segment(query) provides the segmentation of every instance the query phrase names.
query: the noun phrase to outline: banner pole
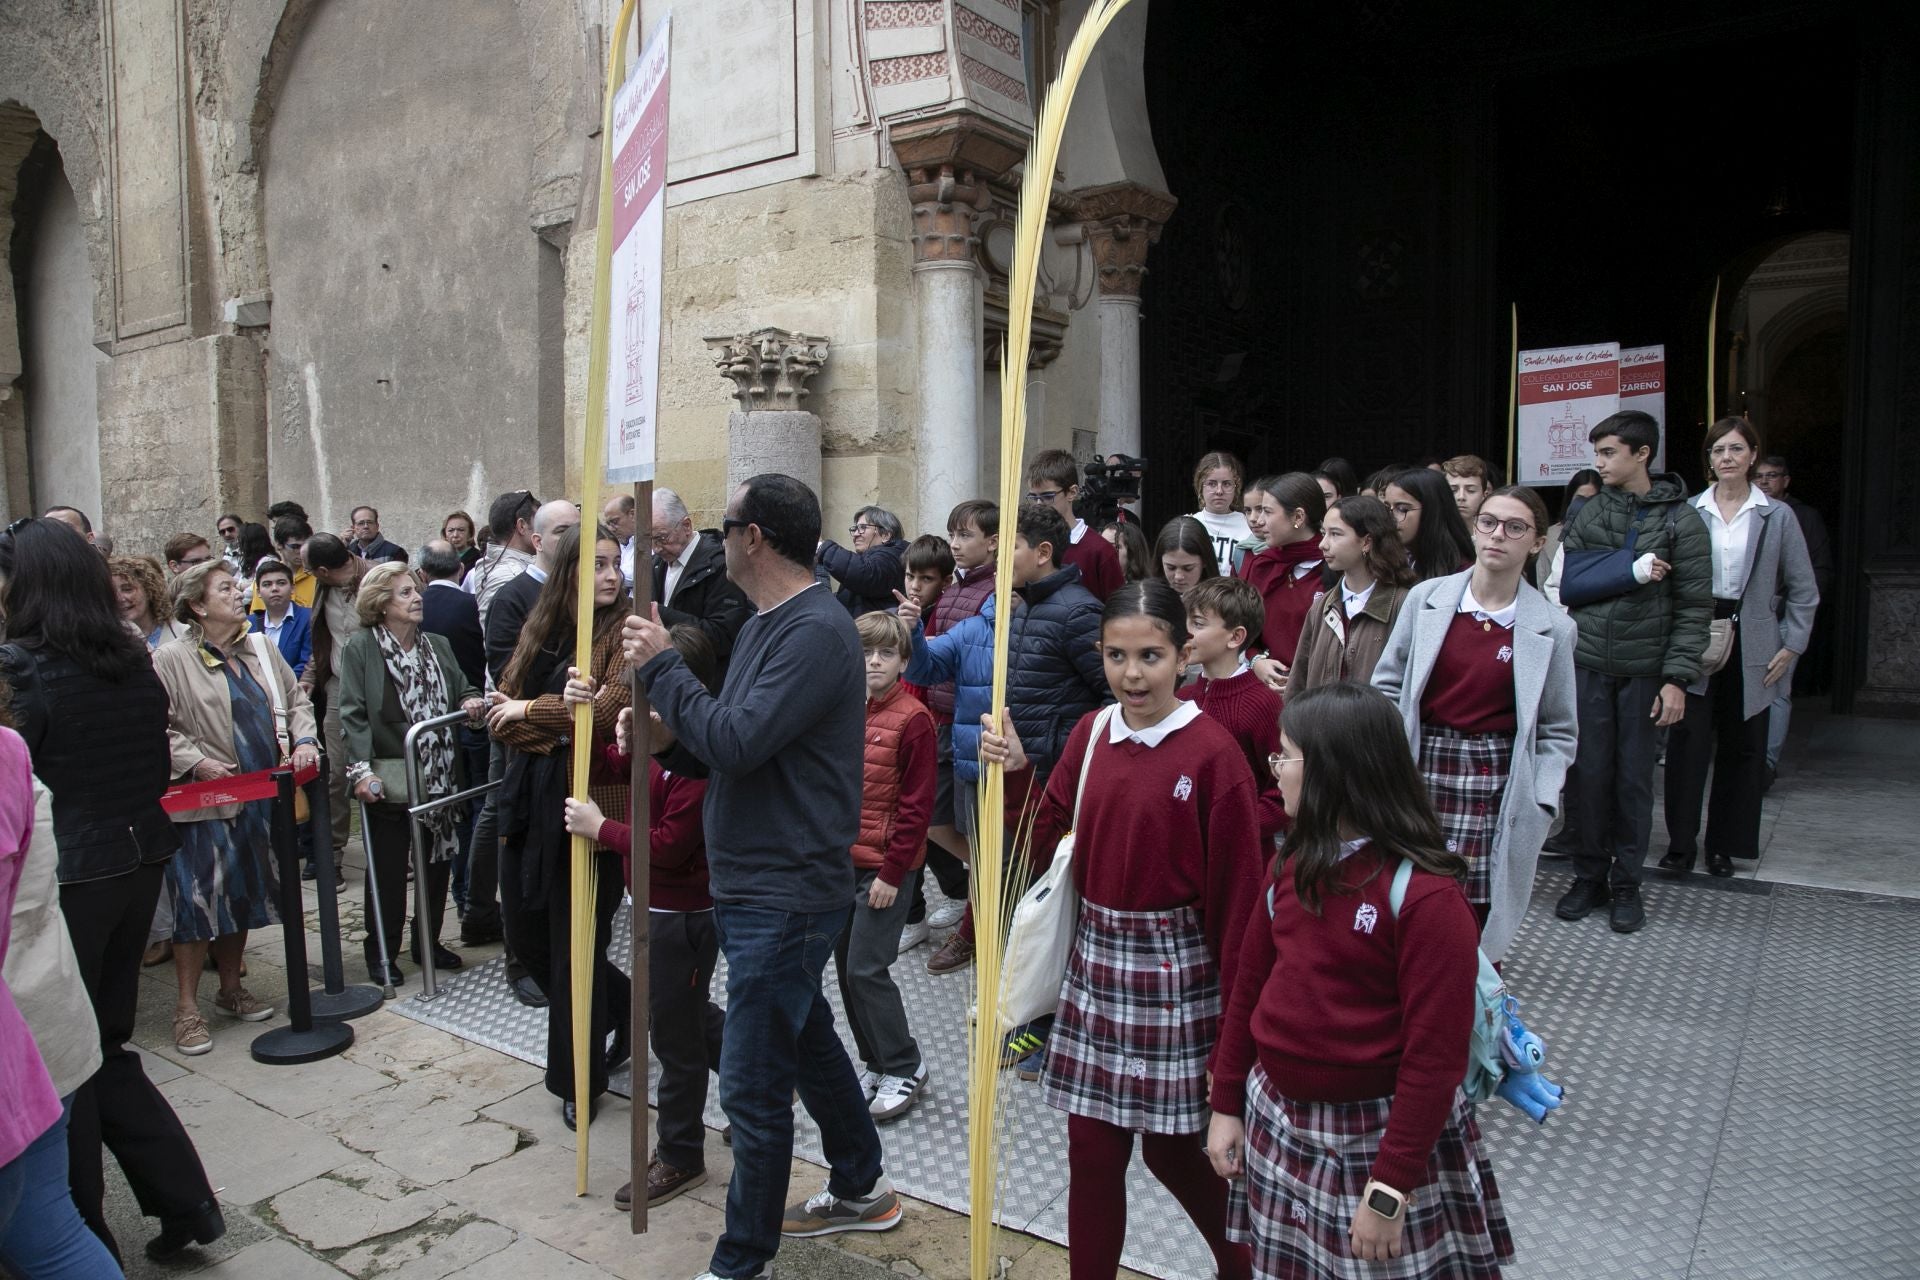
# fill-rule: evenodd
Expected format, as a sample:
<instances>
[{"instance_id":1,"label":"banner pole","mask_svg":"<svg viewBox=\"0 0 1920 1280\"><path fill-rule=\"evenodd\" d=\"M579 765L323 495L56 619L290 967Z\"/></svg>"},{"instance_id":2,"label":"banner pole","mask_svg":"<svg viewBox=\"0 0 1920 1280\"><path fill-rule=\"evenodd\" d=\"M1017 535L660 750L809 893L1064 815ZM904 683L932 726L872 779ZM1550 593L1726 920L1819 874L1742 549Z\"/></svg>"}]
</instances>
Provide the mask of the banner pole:
<instances>
[{"instance_id":1,"label":"banner pole","mask_svg":"<svg viewBox=\"0 0 1920 1280\"><path fill-rule=\"evenodd\" d=\"M1721 286L1720 279L1716 277L1707 330L1707 403L1706 424L1709 428L1717 419L1716 375L1717 353L1717 312Z\"/></svg>"},{"instance_id":2,"label":"banner pole","mask_svg":"<svg viewBox=\"0 0 1920 1280\"><path fill-rule=\"evenodd\" d=\"M631 736L630 817L632 859L635 871L630 892L631 1049L630 1230L633 1235L648 1231L646 1181L649 1147L649 1124L646 1091L650 1053L649 1038L651 809L650 802L650 705L645 687L636 670L630 670L633 731ZM652 603L652 568L651 557L653 480L635 484L635 538L632 613L648 617Z\"/></svg>"},{"instance_id":3,"label":"banner pole","mask_svg":"<svg viewBox=\"0 0 1920 1280\"><path fill-rule=\"evenodd\" d=\"M1510 304L1509 405L1507 419L1506 483L1511 484L1519 483L1515 474L1517 437L1517 376L1518 342L1517 306L1516 302Z\"/></svg>"}]
</instances>

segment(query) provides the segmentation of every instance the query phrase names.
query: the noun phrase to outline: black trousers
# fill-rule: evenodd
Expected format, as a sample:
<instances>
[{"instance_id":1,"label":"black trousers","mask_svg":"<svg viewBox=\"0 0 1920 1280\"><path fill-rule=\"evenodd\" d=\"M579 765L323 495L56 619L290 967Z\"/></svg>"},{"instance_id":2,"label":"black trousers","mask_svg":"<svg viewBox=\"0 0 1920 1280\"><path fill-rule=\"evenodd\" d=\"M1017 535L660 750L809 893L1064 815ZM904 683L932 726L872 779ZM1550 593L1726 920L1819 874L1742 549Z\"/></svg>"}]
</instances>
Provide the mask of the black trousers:
<instances>
[{"instance_id":1,"label":"black trousers","mask_svg":"<svg viewBox=\"0 0 1920 1280\"><path fill-rule=\"evenodd\" d=\"M655 911L650 913L649 978L650 1006L650 1040L661 1069L657 1092L658 1113L656 1150L659 1159L679 1170L704 1170L704 1111L709 1089L708 1073L719 1069L725 1013L710 1000L711 982L719 950L712 911L686 913Z\"/></svg>"},{"instance_id":2,"label":"black trousers","mask_svg":"<svg viewBox=\"0 0 1920 1280\"><path fill-rule=\"evenodd\" d=\"M928 845L924 869L939 886L943 894L952 901L965 903L971 890L968 866L941 845L930 841ZM924 920L927 914L925 888L928 876L923 875L917 879L914 894L914 900L907 919L907 924L915 924Z\"/></svg>"},{"instance_id":3,"label":"black trousers","mask_svg":"<svg viewBox=\"0 0 1920 1280\"><path fill-rule=\"evenodd\" d=\"M1769 717L1767 708L1751 718L1744 716L1745 675L1740 664L1738 625L1736 621L1733 656L1727 666L1710 678L1705 695L1688 695L1684 719L1670 730L1665 779L1665 810L1670 849L1685 853L1698 853L1703 797L1706 801L1705 849L1711 855L1748 859L1757 858ZM1711 794L1707 795L1709 769L1712 774Z\"/></svg>"},{"instance_id":4,"label":"black trousers","mask_svg":"<svg viewBox=\"0 0 1920 1280\"><path fill-rule=\"evenodd\" d=\"M549 999L546 1086L557 1097L575 1101L572 1044L573 1017L570 944L572 911L570 878L563 866L545 876L547 891L536 923L531 910L519 911L522 923L545 935L545 947L537 951L531 949L531 932L515 934L512 914L508 915L509 935L529 972ZM604 1046L614 1026L624 1026L631 1017L631 982L605 955L612 938L612 920L620 905L624 886L618 855L600 852L593 854L592 865L597 884L594 941L595 971L591 999L589 1045L595 1047L589 1067L589 1094L595 1098L607 1088ZM515 849L517 842L509 839L507 850Z\"/></svg>"},{"instance_id":5,"label":"black trousers","mask_svg":"<svg viewBox=\"0 0 1920 1280\"><path fill-rule=\"evenodd\" d=\"M90 1229L119 1257L117 1245L103 1218L104 1178L102 1147L112 1151L146 1216L178 1218L214 1196L195 1147L168 1101L145 1075L138 1055L127 1046L135 1027L142 955L163 880L163 864L150 864L124 876L60 886L61 907L99 1029L104 1060L100 1070L75 1093L68 1126L69 1180L75 1203Z\"/></svg>"},{"instance_id":6,"label":"black trousers","mask_svg":"<svg viewBox=\"0 0 1920 1280\"><path fill-rule=\"evenodd\" d=\"M1578 795L1579 848L1572 858L1578 878L1609 882L1615 887L1638 887L1646 854L1652 815L1652 775L1658 753L1658 728L1651 714L1662 684L1658 676L1617 677L1576 666L1576 700L1579 737L1573 779Z\"/></svg>"},{"instance_id":7,"label":"black trousers","mask_svg":"<svg viewBox=\"0 0 1920 1280\"><path fill-rule=\"evenodd\" d=\"M369 827L367 843L370 872L363 890L363 905L369 925L364 949L369 968L377 967L383 959L378 954L379 935L372 926L374 907L372 894L374 877L378 877L381 922L384 927L389 962L399 960L407 895L406 869L411 857L409 817L403 806L374 803L363 808ZM452 866L450 860L428 864L426 884L414 884L413 945L417 950L424 941L437 945L443 921Z\"/></svg>"}]
</instances>

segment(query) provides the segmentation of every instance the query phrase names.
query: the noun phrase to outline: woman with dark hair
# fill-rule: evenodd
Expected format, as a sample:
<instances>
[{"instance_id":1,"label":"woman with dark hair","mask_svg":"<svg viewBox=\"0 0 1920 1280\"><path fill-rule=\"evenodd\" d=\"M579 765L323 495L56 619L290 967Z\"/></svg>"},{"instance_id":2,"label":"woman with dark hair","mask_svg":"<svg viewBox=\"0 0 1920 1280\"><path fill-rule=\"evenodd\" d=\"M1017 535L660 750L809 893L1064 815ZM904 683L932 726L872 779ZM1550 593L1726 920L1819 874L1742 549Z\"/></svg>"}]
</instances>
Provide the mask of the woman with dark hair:
<instances>
[{"instance_id":1,"label":"woman with dark hair","mask_svg":"<svg viewBox=\"0 0 1920 1280\"><path fill-rule=\"evenodd\" d=\"M1266 616L1261 638L1268 666L1255 665L1263 682L1274 688L1280 675L1293 664L1299 637L1314 600L1326 584L1319 541L1326 503L1321 485L1305 471L1263 478L1254 484L1264 525L1265 549L1243 561L1237 575L1251 582L1262 595Z\"/></svg>"},{"instance_id":2,"label":"woman with dark hair","mask_svg":"<svg viewBox=\"0 0 1920 1280\"><path fill-rule=\"evenodd\" d=\"M68 1123L69 1173L76 1204L91 1230L119 1256L105 1219L102 1144L113 1151L144 1215L161 1218L163 1232L146 1246L151 1257L166 1258L195 1241L210 1243L226 1228L192 1141L128 1044L134 1030L141 957L178 834L158 802L169 783L168 694L152 668L144 642L123 625L105 559L67 526L56 521L24 520L0 533L0 572L7 644L0 646L0 672L10 689L12 714L31 755L34 771L50 792L61 907L99 1028L103 1066L74 1096Z\"/></svg>"},{"instance_id":3,"label":"woman with dark hair","mask_svg":"<svg viewBox=\"0 0 1920 1280\"><path fill-rule=\"evenodd\" d=\"M1110 522L1100 532L1115 549L1121 564L1124 581L1135 582L1151 576L1151 557L1144 532L1136 520Z\"/></svg>"},{"instance_id":4,"label":"woman with dark hair","mask_svg":"<svg viewBox=\"0 0 1920 1280\"><path fill-rule=\"evenodd\" d=\"M1293 666L1286 673L1279 692L1288 699L1319 685L1343 681L1366 684L1397 620L1413 576L1390 513L1378 499L1357 495L1336 501L1323 518L1321 547L1328 569L1341 575L1337 585L1327 587L1317 598L1303 629Z\"/></svg>"},{"instance_id":5,"label":"woman with dark hair","mask_svg":"<svg viewBox=\"0 0 1920 1280\"><path fill-rule=\"evenodd\" d=\"M1151 557L1151 576L1165 581L1177 592L1182 594L1200 581L1220 576L1211 536L1204 524L1194 516L1178 516L1168 522L1156 538Z\"/></svg>"},{"instance_id":6,"label":"woman with dark hair","mask_svg":"<svg viewBox=\"0 0 1920 1280\"><path fill-rule=\"evenodd\" d=\"M1246 1183L1230 1225L1252 1244L1254 1276L1342 1280L1375 1273L1432 1280L1493 1280L1514 1248L1472 1108L1458 1091L1475 1019L1478 966L1475 920L1461 891L1462 860L1448 849L1391 704L1375 690L1340 682L1311 690L1286 706L1279 753L1270 762L1293 823L1245 932L1239 968L1214 1058L1207 1151L1217 1173Z\"/></svg>"},{"instance_id":7,"label":"woman with dark hair","mask_svg":"<svg viewBox=\"0 0 1920 1280\"><path fill-rule=\"evenodd\" d=\"M1444 473L1425 468L1405 470L1389 480L1382 498L1395 517L1402 542L1407 546L1418 581L1453 575L1469 566L1474 560L1474 546Z\"/></svg>"},{"instance_id":8,"label":"woman with dark hair","mask_svg":"<svg viewBox=\"0 0 1920 1280\"><path fill-rule=\"evenodd\" d=\"M1794 661L1806 648L1820 597L1803 531L1791 508L1771 500L1750 481L1761 451L1757 430L1742 418L1722 418L1708 430L1703 451L1715 483L1692 500L1711 538L1714 615L1732 650L1722 668L1687 687L1684 718L1670 729L1664 803L1670 848L1657 866L1665 876L1681 877L1691 872L1697 853L1703 799L1707 806L1706 864L1713 877L1732 876L1732 858L1757 859L1769 713L1776 683L1790 675Z\"/></svg>"},{"instance_id":9,"label":"woman with dark hair","mask_svg":"<svg viewBox=\"0 0 1920 1280\"><path fill-rule=\"evenodd\" d=\"M268 530L265 526L251 521L241 525L238 539L239 565L237 576L241 584L243 598L249 597L252 578L259 560L275 557L277 553Z\"/></svg>"},{"instance_id":10,"label":"woman with dark hair","mask_svg":"<svg viewBox=\"0 0 1920 1280\"><path fill-rule=\"evenodd\" d=\"M573 716L564 699L574 649L581 538L577 528L560 536L548 577L527 618L486 714L491 732L510 749L499 801L502 901L509 942L549 1001L545 1087L562 1101L562 1119L570 1130L578 1124L572 1044L571 935L572 897L570 838L564 827L564 805L569 793ZM624 617L620 547L606 528L597 528L592 549L595 590L591 658L595 741L587 790L604 813L626 813L629 777L605 763L605 747L615 743L619 712L631 703L619 631ZM617 854L602 845L594 850L596 930L590 1045L603 1046L611 1030L614 1046L591 1056L586 1118L590 1122L609 1076L629 1055L630 982L606 957L613 917L621 899L622 871Z\"/></svg>"},{"instance_id":11,"label":"woman with dark hair","mask_svg":"<svg viewBox=\"0 0 1920 1280\"><path fill-rule=\"evenodd\" d=\"M1500 961L1529 907L1537 862L1576 747L1574 624L1524 579L1525 569L1542 540L1547 508L1533 489L1513 485L1486 496L1476 517L1476 562L1471 570L1415 585L1373 675L1373 685L1399 704L1405 731L1449 845L1467 861L1466 896L1483 925L1482 947L1492 960Z\"/></svg>"},{"instance_id":12,"label":"woman with dark hair","mask_svg":"<svg viewBox=\"0 0 1920 1280\"><path fill-rule=\"evenodd\" d=\"M1315 476L1324 476L1335 484L1339 497L1356 496L1360 491L1360 481L1356 470L1351 462L1344 457L1334 456L1323 460L1314 472Z\"/></svg>"}]
</instances>

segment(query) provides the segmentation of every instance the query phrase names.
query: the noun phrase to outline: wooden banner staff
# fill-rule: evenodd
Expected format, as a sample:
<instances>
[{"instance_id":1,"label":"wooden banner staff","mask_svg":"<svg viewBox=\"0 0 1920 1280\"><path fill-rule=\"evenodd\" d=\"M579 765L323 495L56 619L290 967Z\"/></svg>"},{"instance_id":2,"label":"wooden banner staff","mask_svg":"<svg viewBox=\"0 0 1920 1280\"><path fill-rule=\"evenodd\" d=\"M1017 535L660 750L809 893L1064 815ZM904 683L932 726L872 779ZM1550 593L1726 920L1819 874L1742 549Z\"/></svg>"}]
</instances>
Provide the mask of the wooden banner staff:
<instances>
[{"instance_id":1,"label":"wooden banner staff","mask_svg":"<svg viewBox=\"0 0 1920 1280\"><path fill-rule=\"evenodd\" d=\"M1720 294L1720 281L1717 276L1709 316L1707 338L1707 402L1706 424L1709 429L1717 419L1716 414L1717 313Z\"/></svg>"},{"instance_id":2,"label":"wooden banner staff","mask_svg":"<svg viewBox=\"0 0 1920 1280\"><path fill-rule=\"evenodd\" d=\"M651 858L650 769L651 743L650 706L647 691L636 670L630 670L633 731L631 736L630 821L633 878L630 909L631 1045L630 1233L641 1234L648 1230L647 1175L649 1148L649 1123L646 1092L650 1047L650 876ZM634 485L635 519L632 595L633 613L646 618L652 606L652 480Z\"/></svg>"},{"instance_id":3,"label":"wooden banner staff","mask_svg":"<svg viewBox=\"0 0 1920 1280\"><path fill-rule=\"evenodd\" d=\"M1512 303L1511 311L1509 407L1507 417L1507 451L1505 477L1508 484L1520 483L1516 476L1517 412L1518 340L1517 303Z\"/></svg>"}]
</instances>

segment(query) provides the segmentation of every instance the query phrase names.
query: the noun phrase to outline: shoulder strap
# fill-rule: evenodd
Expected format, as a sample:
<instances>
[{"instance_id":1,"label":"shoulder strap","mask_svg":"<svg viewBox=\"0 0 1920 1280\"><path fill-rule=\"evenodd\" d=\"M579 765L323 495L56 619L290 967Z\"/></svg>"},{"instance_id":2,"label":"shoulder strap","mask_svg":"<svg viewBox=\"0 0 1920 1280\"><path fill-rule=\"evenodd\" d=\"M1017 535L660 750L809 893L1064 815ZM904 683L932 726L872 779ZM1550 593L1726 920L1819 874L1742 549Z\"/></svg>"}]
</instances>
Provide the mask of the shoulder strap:
<instances>
[{"instance_id":1,"label":"shoulder strap","mask_svg":"<svg viewBox=\"0 0 1920 1280\"><path fill-rule=\"evenodd\" d=\"M1075 829L1079 824L1080 806L1093 754L1102 733L1106 731L1112 715L1117 712L1117 703L1100 709L1092 726L1083 758L1077 785L1073 818Z\"/></svg>"},{"instance_id":2,"label":"shoulder strap","mask_svg":"<svg viewBox=\"0 0 1920 1280\"><path fill-rule=\"evenodd\" d=\"M288 717L284 694L272 659L274 655L264 631L250 631L247 637L255 657L261 668L261 679L270 694L277 735L283 739L283 750L291 745L284 741L289 735Z\"/></svg>"},{"instance_id":3,"label":"shoulder strap","mask_svg":"<svg viewBox=\"0 0 1920 1280\"><path fill-rule=\"evenodd\" d=\"M1413 860L1403 857L1395 873L1389 892L1389 903L1391 911L1397 921L1399 917L1414 868Z\"/></svg>"}]
</instances>

